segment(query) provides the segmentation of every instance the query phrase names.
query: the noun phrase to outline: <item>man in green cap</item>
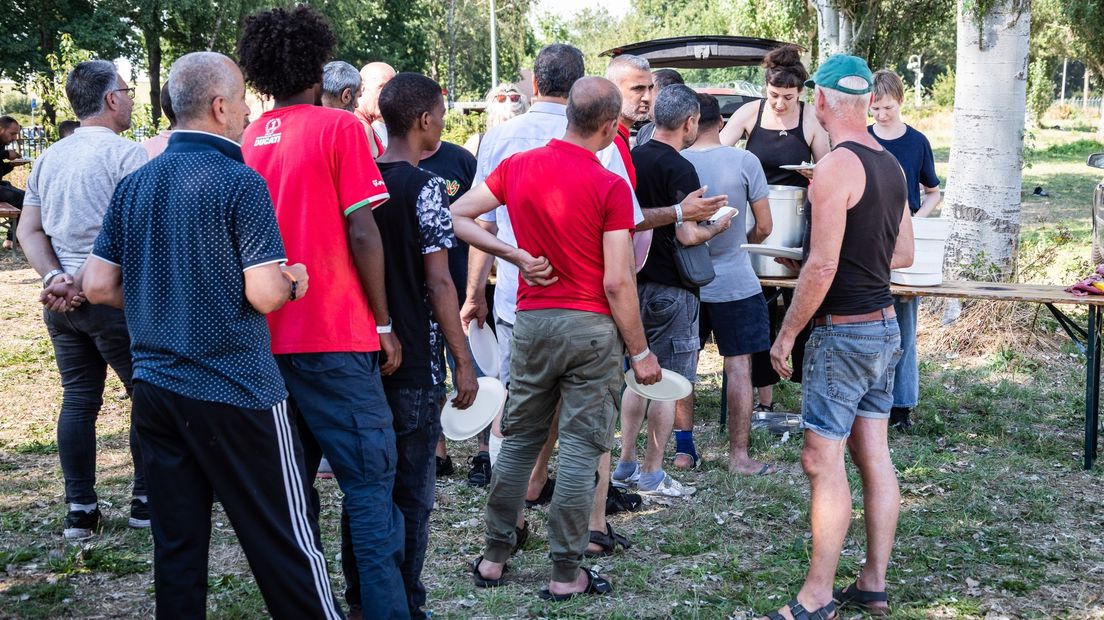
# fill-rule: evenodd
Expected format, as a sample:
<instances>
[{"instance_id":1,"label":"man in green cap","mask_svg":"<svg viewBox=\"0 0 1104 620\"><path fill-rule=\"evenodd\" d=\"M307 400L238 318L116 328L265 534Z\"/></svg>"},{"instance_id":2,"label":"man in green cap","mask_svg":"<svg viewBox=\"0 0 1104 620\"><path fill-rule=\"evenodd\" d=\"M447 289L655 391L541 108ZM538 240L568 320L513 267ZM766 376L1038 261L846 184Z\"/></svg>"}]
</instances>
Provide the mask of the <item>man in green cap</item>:
<instances>
[{"instance_id":1,"label":"man in green cap","mask_svg":"<svg viewBox=\"0 0 1104 620\"><path fill-rule=\"evenodd\" d=\"M784 379L793 373L788 360L796 334L812 320L814 327L807 346L804 364L802 427L806 430L802 464L812 486L811 518L813 549L809 572L797 596L780 609L765 616L770 620L827 620L836 616L836 605L851 604L875 613L888 612L885 577L898 517L899 491L887 444L888 417L892 403L893 371L900 353L900 337L890 293L890 269L912 265L913 241L905 178L898 162L864 129L874 80L865 60L853 56L831 56L805 85L815 88L815 116L829 134L834 150L817 164L804 213L808 223L802 264L790 261L800 275L792 303L771 352L772 365ZM852 512L851 496L844 465L845 447L862 474L868 557L855 583L833 592L835 575Z\"/></svg>"}]
</instances>

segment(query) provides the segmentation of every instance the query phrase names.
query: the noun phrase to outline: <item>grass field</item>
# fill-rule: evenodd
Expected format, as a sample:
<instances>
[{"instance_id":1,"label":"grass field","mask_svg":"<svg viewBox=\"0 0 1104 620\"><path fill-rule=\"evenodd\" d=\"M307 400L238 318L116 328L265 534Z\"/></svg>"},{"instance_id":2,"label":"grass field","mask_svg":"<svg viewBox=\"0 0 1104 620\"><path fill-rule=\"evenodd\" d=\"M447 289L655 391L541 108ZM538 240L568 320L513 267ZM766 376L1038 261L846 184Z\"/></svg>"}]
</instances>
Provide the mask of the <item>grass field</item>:
<instances>
[{"instance_id":1,"label":"grass field","mask_svg":"<svg viewBox=\"0 0 1104 620\"><path fill-rule=\"evenodd\" d=\"M1081 358L1045 313L1021 307L1001 327L989 322L983 345L964 327L942 328L933 313L921 314L922 397L913 434L891 436L891 449L902 487L902 514L888 583L897 618L1104 618L1104 549L1101 469L1079 469L1084 392ZM721 361L711 346L704 357L696 411L699 449L704 449L705 464L679 478L700 488L693 499L650 503L640 512L611 517L612 526L633 540L633 549L596 563L615 585L615 596L548 605L535 596L548 577L546 511L528 510L536 535L511 562L510 584L495 591L475 591L463 563L481 552L484 491L464 485L465 466L451 479L439 481L425 576L434 616L452 618L742 618L780 606L799 589L810 551L807 482L799 467L800 435L781 440L756 432L752 454L782 464L785 471L767 478L734 478L724 470L725 442L717 427ZM39 280L18 252L2 252L0 260L0 384L5 399L0 420L0 618L144 618L153 615L151 543L148 533L126 528L131 468L126 436L129 402L114 375L99 421L99 492L107 520L102 534L80 546L62 541L62 487L54 427L61 392L37 297ZM1083 166L1085 153L1104 149L1085 132L1039 131L1033 165L1025 171L1024 188L1044 185L1050 198L1024 197L1023 261L1027 279L1065 283L1087 266L1089 209L1092 187L1101 175ZM263 618L266 610L225 515L216 505L210 565L209 616L222 619ZM323 500L322 527L335 589L344 588L336 558L339 493L333 481L318 481ZM840 585L852 578L863 559L861 495L855 492L852 530L839 572ZM948 134L932 131L941 174L945 173ZM796 385L782 384L777 400L792 408L799 406ZM472 441L450 446L454 459L475 453Z\"/></svg>"}]
</instances>

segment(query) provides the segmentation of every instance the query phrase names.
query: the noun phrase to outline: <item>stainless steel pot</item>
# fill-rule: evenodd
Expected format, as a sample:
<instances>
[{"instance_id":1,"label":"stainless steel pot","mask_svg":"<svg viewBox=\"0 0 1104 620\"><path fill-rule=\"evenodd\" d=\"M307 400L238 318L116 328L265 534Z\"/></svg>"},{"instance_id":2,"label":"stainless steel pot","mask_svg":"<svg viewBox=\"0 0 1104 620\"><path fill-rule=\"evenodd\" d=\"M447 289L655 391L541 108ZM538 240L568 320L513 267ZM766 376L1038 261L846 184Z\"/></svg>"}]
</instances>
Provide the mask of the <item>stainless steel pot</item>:
<instances>
[{"instance_id":1,"label":"stainless steel pot","mask_svg":"<svg viewBox=\"0 0 1104 620\"><path fill-rule=\"evenodd\" d=\"M769 188L769 201L773 225L771 234L761 243L786 247L801 247L805 229L805 222L803 214L805 195L805 188L772 184ZM761 255L750 254L751 263L756 275L763 277L795 277L797 273L775 262L773 258ZM754 215L750 208L747 217L748 231L754 228Z\"/></svg>"}]
</instances>

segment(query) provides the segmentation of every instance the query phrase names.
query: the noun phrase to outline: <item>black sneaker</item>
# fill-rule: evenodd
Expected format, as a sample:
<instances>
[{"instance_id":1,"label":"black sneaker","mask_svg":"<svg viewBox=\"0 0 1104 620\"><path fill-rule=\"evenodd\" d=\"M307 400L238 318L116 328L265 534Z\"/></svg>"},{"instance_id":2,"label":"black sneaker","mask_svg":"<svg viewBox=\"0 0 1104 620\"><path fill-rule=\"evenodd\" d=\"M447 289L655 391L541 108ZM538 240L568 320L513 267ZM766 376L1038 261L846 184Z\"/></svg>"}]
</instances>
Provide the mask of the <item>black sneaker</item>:
<instances>
[{"instance_id":1,"label":"black sneaker","mask_svg":"<svg viewBox=\"0 0 1104 620\"><path fill-rule=\"evenodd\" d=\"M99 527L101 516L100 510L96 508L91 511L75 510L69 511L65 519L65 527L63 533L64 538L72 540L82 540L91 538Z\"/></svg>"},{"instance_id":2,"label":"black sneaker","mask_svg":"<svg viewBox=\"0 0 1104 620\"><path fill-rule=\"evenodd\" d=\"M910 418L911 409L903 407L892 407L890 412L889 425L892 428L900 432L907 432L911 429L912 425Z\"/></svg>"},{"instance_id":3,"label":"black sneaker","mask_svg":"<svg viewBox=\"0 0 1104 620\"><path fill-rule=\"evenodd\" d=\"M469 458L472 466L468 476L468 484L471 486L480 487L487 486L490 482L492 470L491 469L490 457L488 452L479 452L476 456Z\"/></svg>"},{"instance_id":4,"label":"black sneaker","mask_svg":"<svg viewBox=\"0 0 1104 620\"><path fill-rule=\"evenodd\" d=\"M150 527L150 515L148 501L144 501L138 498L133 498L131 504L131 508L128 526L135 529L145 529Z\"/></svg>"},{"instance_id":5,"label":"black sneaker","mask_svg":"<svg viewBox=\"0 0 1104 620\"><path fill-rule=\"evenodd\" d=\"M451 456L446 456L445 458L435 457L436 461L436 478L444 477L452 475L455 471Z\"/></svg>"}]
</instances>

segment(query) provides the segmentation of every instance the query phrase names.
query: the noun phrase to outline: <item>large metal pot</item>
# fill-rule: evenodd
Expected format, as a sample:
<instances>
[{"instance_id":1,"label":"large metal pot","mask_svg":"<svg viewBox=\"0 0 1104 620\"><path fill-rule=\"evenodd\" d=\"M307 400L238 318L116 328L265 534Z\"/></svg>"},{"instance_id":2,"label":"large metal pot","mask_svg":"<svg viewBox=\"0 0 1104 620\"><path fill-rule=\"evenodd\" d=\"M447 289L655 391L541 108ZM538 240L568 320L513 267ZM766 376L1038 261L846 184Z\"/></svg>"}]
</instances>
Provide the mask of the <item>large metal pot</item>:
<instances>
[{"instance_id":1,"label":"large metal pot","mask_svg":"<svg viewBox=\"0 0 1104 620\"><path fill-rule=\"evenodd\" d=\"M777 185L770 185L769 190L769 201L773 225L771 234L760 243L793 248L801 246L805 230L805 222L803 214L805 195L805 189L800 187ZM756 275L763 277L795 277L797 273L776 262L770 257L751 253L751 263ZM754 228L754 215L750 208L747 217L749 231Z\"/></svg>"}]
</instances>

